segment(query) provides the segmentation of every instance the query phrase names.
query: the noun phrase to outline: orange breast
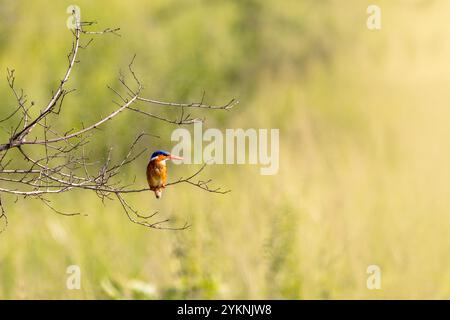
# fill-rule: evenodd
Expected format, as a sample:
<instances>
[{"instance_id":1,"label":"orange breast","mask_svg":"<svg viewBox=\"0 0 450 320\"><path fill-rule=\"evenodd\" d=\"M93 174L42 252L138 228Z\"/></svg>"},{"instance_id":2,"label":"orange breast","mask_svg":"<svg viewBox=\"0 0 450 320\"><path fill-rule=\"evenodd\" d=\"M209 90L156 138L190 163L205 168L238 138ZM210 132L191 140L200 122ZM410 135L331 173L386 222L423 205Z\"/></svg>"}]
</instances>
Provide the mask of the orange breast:
<instances>
[{"instance_id":1,"label":"orange breast","mask_svg":"<svg viewBox=\"0 0 450 320\"><path fill-rule=\"evenodd\" d=\"M167 180L167 167L164 165L160 163L155 161L152 161L148 163L146 174L147 172L147 179L150 189L154 190L162 187L166 184Z\"/></svg>"}]
</instances>

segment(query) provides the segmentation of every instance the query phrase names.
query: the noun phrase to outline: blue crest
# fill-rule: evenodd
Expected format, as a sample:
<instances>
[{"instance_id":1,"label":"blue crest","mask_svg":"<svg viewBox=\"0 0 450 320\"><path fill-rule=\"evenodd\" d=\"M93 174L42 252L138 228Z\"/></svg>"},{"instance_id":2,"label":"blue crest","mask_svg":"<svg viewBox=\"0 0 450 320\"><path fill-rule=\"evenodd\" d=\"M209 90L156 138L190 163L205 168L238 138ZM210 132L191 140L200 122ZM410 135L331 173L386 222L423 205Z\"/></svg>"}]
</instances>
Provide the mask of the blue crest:
<instances>
[{"instance_id":1,"label":"blue crest","mask_svg":"<svg viewBox=\"0 0 450 320\"><path fill-rule=\"evenodd\" d=\"M154 159L153 158L158 156L161 155L169 156L170 154L167 152L163 150L158 150L154 152L153 152L150 158L150 159Z\"/></svg>"}]
</instances>

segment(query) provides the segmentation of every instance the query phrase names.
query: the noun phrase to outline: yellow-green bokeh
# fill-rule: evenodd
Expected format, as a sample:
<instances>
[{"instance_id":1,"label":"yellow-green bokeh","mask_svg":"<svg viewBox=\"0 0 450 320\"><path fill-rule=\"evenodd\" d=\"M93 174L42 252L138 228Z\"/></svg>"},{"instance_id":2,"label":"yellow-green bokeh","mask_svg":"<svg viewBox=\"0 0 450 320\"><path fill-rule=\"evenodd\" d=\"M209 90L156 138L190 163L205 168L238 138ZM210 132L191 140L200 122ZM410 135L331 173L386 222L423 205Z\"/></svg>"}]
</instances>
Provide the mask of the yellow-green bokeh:
<instances>
[{"instance_id":1,"label":"yellow-green bokeh","mask_svg":"<svg viewBox=\"0 0 450 320\"><path fill-rule=\"evenodd\" d=\"M63 74L72 37L66 26L68 4L79 4L83 20L98 20L98 28L121 27L121 37L99 36L89 48L83 51L69 86L78 90L67 97L64 112L57 125L63 128L91 122L113 110L112 95L105 85L117 85L118 72L125 69L136 53L136 70L145 85L144 96L173 101L198 101L206 90L207 103L224 103L234 96L242 102L231 112L195 113L207 117L206 127L231 128L280 128L280 170L277 176L260 176L258 166L209 166L204 175L214 178L214 183L232 189L229 195L213 195L184 184L168 188L160 202L151 194L138 194L129 200L145 211L157 210L181 224L188 221L193 227L181 232L149 230L130 222L115 202L102 203L94 194L78 192L53 199L54 204L86 214L74 217L60 217L36 200L4 197L9 219L8 229L0 235L0 299L23 298L244 298L317 299L450 298L450 241L450 171L449 130L450 105L450 33L447 13L450 9L449 1L376 1L382 10L382 30L372 31L366 27L368 1L267 0L97 1L0 1L0 77L5 79L7 66L16 70L17 83L38 106L44 105ZM126 112L98 133L92 145L92 155L101 159L111 145L118 155L125 151L137 133L144 131L160 135L161 139L147 139L140 147L171 149L170 132L176 127ZM82 290L66 290L66 266L78 264L82 271ZM366 267L375 264L382 269L382 290L366 289ZM7 114L14 102L5 80L0 83L0 118ZM145 186L145 157L124 172L125 177L136 176L136 185ZM176 166L171 175L184 175L196 168Z\"/></svg>"}]
</instances>

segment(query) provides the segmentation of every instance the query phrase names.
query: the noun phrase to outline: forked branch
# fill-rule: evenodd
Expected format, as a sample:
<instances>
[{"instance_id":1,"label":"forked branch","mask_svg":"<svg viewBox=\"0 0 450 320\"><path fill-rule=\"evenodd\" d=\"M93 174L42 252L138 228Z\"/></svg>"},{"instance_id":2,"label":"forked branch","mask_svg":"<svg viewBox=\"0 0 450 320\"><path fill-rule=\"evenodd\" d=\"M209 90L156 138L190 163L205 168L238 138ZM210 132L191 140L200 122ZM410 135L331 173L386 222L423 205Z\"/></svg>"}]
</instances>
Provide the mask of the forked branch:
<instances>
[{"instance_id":1,"label":"forked branch","mask_svg":"<svg viewBox=\"0 0 450 320\"><path fill-rule=\"evenodd\" d=\"M7 81L16 102L12 110L0 119L0 124L11 128L8 139L0 144L0 223L3 221L3 229L0 224L0 232L9 224L2 196L8 194L23 198L36 198L57 214L71 216L81 214L77 212L66 213L55 208L48 197L77 190L93 191L102 201L111 200L118 200L130 221L149 228L160 229L181 230L187 228L188 224L178 227L167 225L168 219L154 220L158 213L147 215L139 214L125 198L128 193L150 192L149 188L134 188L134 182L127 184L121 181L120 174L125 167L133 163L146 153L146 149L136 150L141 139L150 136L156 138L158 136L142 133L138 134L124 158L116 163L110 150L103 161L90 161L88 149L98 128L111 121L122 113L128 111L161 121L177 125L192 124L202 120L185 113L190 108L217 110L229 110L239 102L234 99L222 106L204 104L204 94L200 102L190 103L166 102L141 96L143 86L134 69L134 56L127 68L131 77L131 82L126 81L124 75L119 75L118 88L108 87L118 99L115 109L108 115L93 123L76 130L72 128L61 130L56 129L56 120L63 115L63 108L66 96L75 90L66 88L71 76L79 60L80 49L85 49L92 43L93 38L84 41L83 36L93 36L107 34L119 35L119 28L108 28L101 31L85 30L96 23L78 21L73 31L73 42L68 55L68 66L47 104L39 108L34 102L30 101L22 89L17 88L14 70L7 69ZM206 164L186 178L180 178L167 184L169 186L185 183L213 193L224 194L230 191L219 188L210 187L211 179L203 180L197 178L205 168ZM170 120L156 111L150 111L142 108L150 105L167 108L174 107L178 115Z\"/></svg>"}]
</instances>

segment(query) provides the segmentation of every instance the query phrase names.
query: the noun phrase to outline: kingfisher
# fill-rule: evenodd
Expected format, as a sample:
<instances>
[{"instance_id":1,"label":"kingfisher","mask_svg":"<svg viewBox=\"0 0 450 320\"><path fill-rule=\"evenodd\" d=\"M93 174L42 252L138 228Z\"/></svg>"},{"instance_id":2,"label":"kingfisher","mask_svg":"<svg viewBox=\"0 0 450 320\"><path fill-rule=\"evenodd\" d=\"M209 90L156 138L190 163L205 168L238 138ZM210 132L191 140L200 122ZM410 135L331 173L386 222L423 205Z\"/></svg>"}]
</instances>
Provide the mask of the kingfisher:
<instances>
[{"instance_id":1,"label":"kingfisher","mask_svg":"<svg viewBox=\"0 0 450 320\"><path fill-rule=\"evenodd\" d=\"M178 160L182 160L183 158L174 155L162 150L158 150L153 152L148 163L146 172L147 178L148 183L150 188L154 192L157 199L161 198L162 194L162 189L164 189L166 185L167 179L167 173L166 160L171 160L175 159Z\"/></svg>"}]
</instances>

